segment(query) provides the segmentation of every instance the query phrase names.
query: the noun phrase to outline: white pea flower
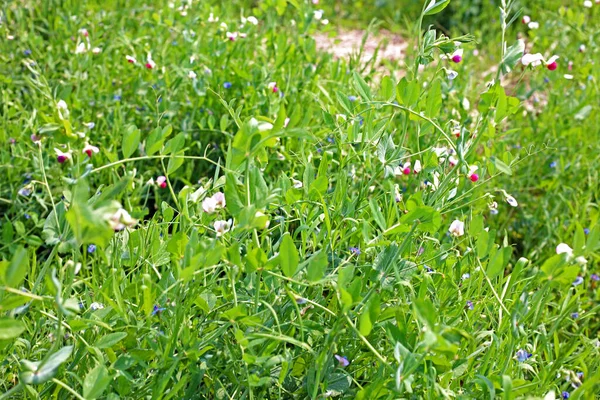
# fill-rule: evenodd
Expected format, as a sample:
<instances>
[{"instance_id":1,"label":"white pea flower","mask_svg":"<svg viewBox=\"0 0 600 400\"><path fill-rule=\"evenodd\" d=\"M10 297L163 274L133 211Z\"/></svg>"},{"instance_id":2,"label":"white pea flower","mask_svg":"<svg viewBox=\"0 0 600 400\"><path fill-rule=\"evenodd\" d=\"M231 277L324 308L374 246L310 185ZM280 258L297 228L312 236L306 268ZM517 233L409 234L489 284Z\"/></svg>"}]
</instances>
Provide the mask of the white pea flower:
<instances>
[{"instance_id":1,"label":"white pea flower","mask_svg":"<svg viewBox=\"0 0 600 400\"><path fill-rule=\"evenodd\" d=\"M454 220L451 224L449 228L449 232L454 236L459 237L464 235L464 222L463 222L459 220Z\"/></svg>"},{"instance_id":2,"label":"white pea flower","mask_svg":"<svg viewBox=\"0 0 600 400\"><path fill-rule=\"evenodd\" d=\"M230 231L232 224L232 219L230 219L226 221L224 220L219 220L215 221L213 225L217 235L217 237L221 237L222 236L226 233Z\"/></svg>"},{"instance_id":3,"label":"white pea flower","mask_svg":"<svg viewBox=\"0 0 600 400\"><path fill-rule=\"evenodd\" d=\"M556 248L556 253L559 254L567 254L568 258L569 257L573 256L573 250L571 247L564 243L560 243Z\"/></svg>"}]
</instances>

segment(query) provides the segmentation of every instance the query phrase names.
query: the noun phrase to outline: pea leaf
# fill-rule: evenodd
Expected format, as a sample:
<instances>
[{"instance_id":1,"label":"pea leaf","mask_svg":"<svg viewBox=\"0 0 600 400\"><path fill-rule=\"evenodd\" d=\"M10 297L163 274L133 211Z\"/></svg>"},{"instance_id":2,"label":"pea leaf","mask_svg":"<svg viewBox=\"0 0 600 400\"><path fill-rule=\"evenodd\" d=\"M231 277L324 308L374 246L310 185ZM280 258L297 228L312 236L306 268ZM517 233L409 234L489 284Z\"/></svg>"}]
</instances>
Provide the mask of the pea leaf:
<instances>
[{"instance_id":1,"label":"pea leaf","mask_svg":"<svg viewBox=\"0 0 600 400\"><path fill-rule=\"evenodd\" d=\"M450 2L450 0L431 0L431 1L424 11L424 15L432 15L436 14L440 12L448 6Z\"/></svg>"},{"instance_id":2,"label":"pea leaf","mask_svg":"<svg viewBox=\"0 0 600 400\"><path fill-rule=\"evenodd\" d=\"M283 272L286 277L291 277L295 274L299 261L299 255L294 243L289 233L286 233L283 237L279 253L280 264Z\"/></svg>"},{"instance_id":3,"label":"pea leaf","mask_svg":"<svg viewBox=\"0 0 600 400\"><path fill-rule=\"evenodd\" d=\"M105 366L100 364L90 371L86 376L83 385L83 394L85 398L89 400L94 399L100 397L107 387L111 380L108 371Z\"/></svg>"},{"instance_id":4,"label":"pea leaf","mask_svg":"<svg viewBox=\"0 0 600 400\"><path fill-rule=\"evenodd\" d=\"M7 340L15 338L19 336L26 328L22 321L9 318L2 318L0 321L0 340Z\"/></svg>"},{"instance_id":5,"label":"pea leaf","mask_svg":"<svg viewBox=\"0 0 600 400\"><path fill-rule=\"evenodd\" d=\"M122 340L127 336L127 333L123 332L118 332L114 333L108 334L101 338L96 342L95 347L102 349L109 348L113 346Z\"/></svg>"},{"instance_id":6,"label":"pea leaf","mask_svg":"<svg viewBox=\"0 0 600 400\"><path fill-rule=\"evenodd\" d=\"M127 128L124 134L122 144L122 148L123 156L126 158L130 157L136 150L138 148L140 141L140 130L136 126L132 125Z\"/></svg>"}]
</instances>

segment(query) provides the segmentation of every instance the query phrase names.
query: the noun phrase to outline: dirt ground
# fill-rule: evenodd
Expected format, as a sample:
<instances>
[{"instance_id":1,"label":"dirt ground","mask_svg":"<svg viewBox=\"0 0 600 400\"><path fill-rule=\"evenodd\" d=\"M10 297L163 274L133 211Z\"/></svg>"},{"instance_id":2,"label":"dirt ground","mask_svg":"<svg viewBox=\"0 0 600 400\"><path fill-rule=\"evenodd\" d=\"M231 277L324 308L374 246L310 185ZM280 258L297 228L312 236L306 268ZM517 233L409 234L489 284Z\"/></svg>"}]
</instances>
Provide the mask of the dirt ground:
<instances>
[{"instance_id":1,"label":"dirt ground","mask_svg":"<svg viewBox=\"0 0 600 400\"><path fill-rule=\"evenodd\" d=\"M383 30L375 35L371 34L367 39L361 57L361 62L366 63L372 61L374 55L377 51L377 60L375 64L376 68L380 66L383 60L394 62L403 59L407 44L403 38L396 34ZM358 55L364 34L364 30L342 30L337 33L337 36L331 37L327 34L323 33L317 33L314 37L319 50L333 54L335 58L346 59L349 57Z\"/></svg>"}]
</instances>

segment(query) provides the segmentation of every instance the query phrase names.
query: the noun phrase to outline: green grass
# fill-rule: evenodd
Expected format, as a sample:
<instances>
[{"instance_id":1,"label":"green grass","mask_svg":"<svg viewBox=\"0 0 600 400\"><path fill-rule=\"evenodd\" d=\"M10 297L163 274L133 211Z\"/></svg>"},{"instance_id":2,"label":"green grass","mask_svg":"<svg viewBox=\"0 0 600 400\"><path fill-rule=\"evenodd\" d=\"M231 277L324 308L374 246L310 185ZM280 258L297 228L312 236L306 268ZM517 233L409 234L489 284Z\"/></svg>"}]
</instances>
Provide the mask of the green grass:
<instances>
[{"instance_id":1,"label":"green grass","mask_svg":"<svg viewBox=\"0 0 600 400\"><path fill-rule=\"evenodd\" d=\"M421 5L383 24L402 31L410 43L404 64L385 63L385 71L369 71L355 58L340 61L317 51L312 33L349 25L363 27L382 11L374 6L355 18L341 12L361 4L324 2L276 1L226 4L194 2L184 12L166 2L106 1L62 2L5 4L0 32L2 115L0 134L0 232L0 391L3 398L219 398L328 398L560 398L567 391L572 399L593 399L600 390L598 261L600 257L598 104L599 6L561 8L558 2L522 4L507 4L506 28L499 18L498 5L453 1L443 13L419 18ZM526 38L528 52L560 55L558 70L524 68L517 36ZM458 44L465 50L460 65L440 58ZM530 30L519 21L523 12L540 22L539 30ZM455 219L465 223L464 234L451 235L449 228ZM240 27L240 17L252 15L260 22ZM560 242L570 245L573 254L555 254ZM90 157L82 151L87 143L99 149ZM314 18L321 7L329 26ZM247 34L228 41L226 31ZM89 52L74 52L89 39ZM470 167L476 166L478 179L471 179ZM156 65L146 69L148 52ZM449 68L459 75L448 80ZM395 82L398 71L407 77Z\"/></svg>"}]
</instances>

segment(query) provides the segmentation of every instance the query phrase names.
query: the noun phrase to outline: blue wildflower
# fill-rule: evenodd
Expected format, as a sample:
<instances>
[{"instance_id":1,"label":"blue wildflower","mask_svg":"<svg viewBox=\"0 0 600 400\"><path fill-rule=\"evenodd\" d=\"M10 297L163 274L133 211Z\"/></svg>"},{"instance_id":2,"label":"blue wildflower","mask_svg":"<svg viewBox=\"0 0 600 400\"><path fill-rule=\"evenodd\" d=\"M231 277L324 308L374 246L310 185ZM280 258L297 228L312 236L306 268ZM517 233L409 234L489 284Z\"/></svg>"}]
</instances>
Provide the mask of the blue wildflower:
<instances>
[{"instance_id":1,"label":"blue wildflower","mask_svg":"<svg viewBox=\"0 0 600 400\"><path fill-rule=\"evenodd\" d=\"M590 232L590 229L588 228L584 228L584 232L587 236Z\"/></svg>"},{"instance_id":2,"label":"blue wildflower","mask_svg":"<svg viewBox=\"0 0 600 400\"><path fill-rule=\"evenodd\" d=\"M225 82L223 85L224 88L226 89L230 89L232 86L231 82Z\"/></svg>"},{"instance_id":3,"label":"blue wildflower","mask_svg":"<svg viewBox=\"0 0 600 400\"><path fill-rule=\"evenodd\" d=\"M575 286L581 285L584 281L584 279L580 276L579 276L573 281L572 285Z\"/></svg>"},{"instance_id":4,"label":"blue wildflower","mask_svg":"<svg viewBox=\"0 0 600 400\"><path fill-rule=\"evenodd\" d=\"M357 256L361 254L361 252L359 248L355 247L350 247L350 249L349 249L352 254Z\"/></svg>"},{"instance_id":5,"label":"blue wildflower","mask_svg":"<svg viewBox=\"0 0 600 400\"><path fill-rule=\"evenodd\" d=\"M563 391L561 395L563 399L568 399L570 396L569 392L565 391Z\"/></svg>"},{"instance_id":6,"label":"blue wildflower","mask_svg":"<svg viewBox=\"0 0 600 400\"><path fill-rule=\"evenodd\" d=\"M296 299L296 303L300 305L308 303L306 299L301 297L297 297Z\"/></svg>"},{"instance_id":7,"label":"blue wildflower","mask_svg":"<svg viewBox=\"0 0 600 400\"><path fill-rule=\"evenodd\" d=\"M600 276L596 274L592 274L591 276L591 280L595 282L600 281Z\"/></svg>"},{"instance_id":8,"label":"blue wildflower","mask_svg":"<svg viewBox=\"0 0 600 400\"><path fill-rule=\"evenodd\" d=\"M351 96L348 96L348 100L351 102L355 102L357 99L357 97L353 95L349 95Z\"/></svg>"},{"instance_id":9,"label":"blue wildflower","mask_svg":"<svg viewBox=\"0 0 600 400\"><path fill-rule=\"evenodd\" d=\"M29 220L31 217L28 213L25 213L24 215L25 219Z\"/></svg>"},{"instance_id":10,"label":"blue wildflower","mask_svg":"<svg viewBox=\"0 0 600 400\"><path fill-rule=\"evenodd\" d=\"M469 310L473 310L474 309L474 305L472 301L468 300L466 303L466 305Z\"/></svg>"},{"instance_id":11,"label":"blue wildflower","mask_svg":"<svg viewBox=\"0 0 600 400\"><path fill-rule=\"evenodd\" d=\"M573 319L577 319L579 317L579 313L577 312L573 312L572 314L571 312L571 316Z\"/></svg>"},{"instance_id":12,"label":"blue wildflower","mask_svg":"<svg viewBox=\"0 0 600 400\"><path fill-rule=\"evenodd\" d=\"M519 362L523 362L525 361L533 355L522 349L519 349L516 353L516 357Z\"/></svg>"},{"instance_id":13,"label":"blue wildflower","mask_svg":"<svg viewBox=\"0 0 600 400\"><path fill-rule=\"evenodd\" d=\"M432 273L435 271L432 268L426 265L424 265L424 269L427 271L425 272Z\"/></svg>"},{"instance_id":14,"label":"blue wildflower","mask_svg":"<svg viewBox=\"0 0 600 400\"><path fill-rule=\"evenodd\" d=\"M32 53L33 52L29 49L27 49L23 51L24 56L26 56L26 57L31 55Z\"/></svg>"},{"instance_id":15,"label":"blue wildflower","mask_svg":"<svg viewBox=\"0 0 600 400\"><path fill-rule=\"evenodd\" d=\"M557 164L557 162L556 161L552 161L549 165L550 168L556 168Z\"/></svg>"},{"instance_id":16,"label":"blue wildflower","mask_svg":"<svg viewBox=\"0 0 600 400\"><path fill-rule=\"evenodd\" d=\"M122 97L121 95L117 94L116 93L113 97L113 100L117 101L121 101Z\"/></svg>"},{"instance_id":17,"label":"blue wildflower","mask_svg":"<svg viewBox=\"0 0 600 400\"><path fill-rule=\"evenodd\" d=\"M577 372L576 375L580 380L584 378L584 373L582 372Z\"/></svg>"},{"instance_id":18,"label":"blue wildflower","mask_svg":"<svg viewBox=\"0 0 600 400\"><path fill-rule=\"evenodd\" d=\"M549 83L550 81L548 77L545 77L544 80L545 83Z\"/></svg>"},{"instance_id":19,"label":"blue wildflower","mask_svg":"<svg viewBox=\"0 0 600 400\"><path fill-rule=\"evenodd\" d=\"M157 305L154 305L152 313L152 317L153 316L165 310L165 308L162 308Z\"/></svg>"},{"instance_id":20,"label":"blue wildflower","mask_svg":"<svg viewBox=\"0 0 600 400\"><path fill-rule=\"evenodd\" d=\"M87 252L90 254L93 254L96 250L96 246L94 244L90 244L87 248Z\"/></svg>"},{"instance_id":21,"label":"blue wildflower","mask_svg":"<svg viewBox=\"0 0 600 400\"><path fill-rule=\"evenodd\" d=\"M334 356L339 363L340 367L344 368L350 364L349 360L344 356L337 355L334 355Z\"/></svg>"}]
</instances>

